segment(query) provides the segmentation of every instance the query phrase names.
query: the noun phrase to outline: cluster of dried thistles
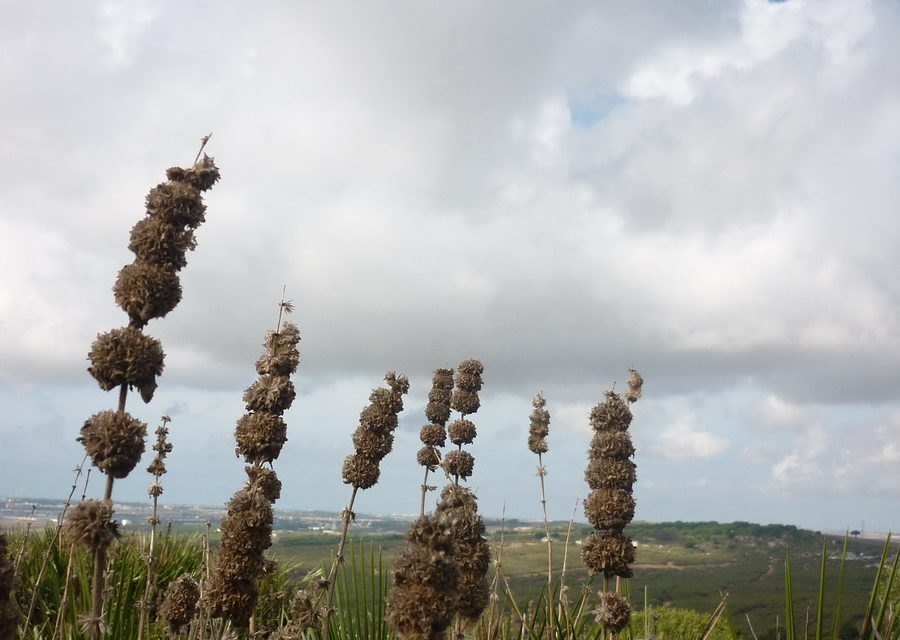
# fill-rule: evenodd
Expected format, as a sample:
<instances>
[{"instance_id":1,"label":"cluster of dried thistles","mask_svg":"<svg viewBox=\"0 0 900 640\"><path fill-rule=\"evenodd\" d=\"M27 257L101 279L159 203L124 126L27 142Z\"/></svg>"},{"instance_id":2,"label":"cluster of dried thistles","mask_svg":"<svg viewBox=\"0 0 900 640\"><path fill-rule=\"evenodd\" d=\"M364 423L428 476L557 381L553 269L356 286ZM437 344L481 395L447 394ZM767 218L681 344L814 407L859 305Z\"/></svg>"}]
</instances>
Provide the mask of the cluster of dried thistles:
<instances>
[{"instance_id":1,"label":"cluster of dried thistles","mask_svg":"<svg viewBox=\"0 0 900 640\"><path fill-rule=\"evenodd\" d=\"M632 539L624 536L623 530L634 517L635 504L632 493L633 485L636 479L635 465L630 459L635 452L628 430L632 420L632 413L624 398L611 391L605 393L605 400L591 410L590 423L594 433L589 452L589 462L584 476L592 491L584 502L585 515L595 528L582 542L582 557L590 574L602 574L606 580L614 576L628 578L632 576L631 566L636 558ZM600 592L596 614L597 620L614 633L625 627L630 619L629 603L619 594L605 589ZM626 397L630 403L640 398L640 388L643 382L638 373L632 368Z\"/></svg>"},{"instance_id":2,"label":"cluster of dried thistles","mask_svg":"<svg viewBox=\"0 0 900 640\"><path fill-rule=\"evenodd\" d=\"M177 635L181 629L189 623L195 614L200 597L200 587L194 578L189 575L185 574L169 583L158 611L159 618L165 622L173 637Z\"/></svg>"},{"instance_id":3,"label":"cluster of dried thistles","mask_svg":"<svg viewBox=\"0 0 900 640\"><path fill-rule=\"evenodd\" d=\"M447 368L439 368L434 371L432 384L432 388L429 392L425 413L429 423L423 426L420 431L420 439L424 446L417 452L417 462L428 470L433 472L440 465L441 459L439 448L445 446L447 434L445 428L451 412L451 401L453 386L453 369Z\"/></svg>"},{"instance_id":4,"label":"cluster of dried thistles","mask_svg":"<svg viewBox=\"0 0 900 640\"><path fill-rule=\"evenodd\" d=\"M549 448L546 439L549 433L550 416L549 411L545 410L546 401L542 393L538 393L533 400L533 410L530 416L530 424L528 442L529 449L534 453L539 455L548 452Z\"/></svg>"}]
</instances>

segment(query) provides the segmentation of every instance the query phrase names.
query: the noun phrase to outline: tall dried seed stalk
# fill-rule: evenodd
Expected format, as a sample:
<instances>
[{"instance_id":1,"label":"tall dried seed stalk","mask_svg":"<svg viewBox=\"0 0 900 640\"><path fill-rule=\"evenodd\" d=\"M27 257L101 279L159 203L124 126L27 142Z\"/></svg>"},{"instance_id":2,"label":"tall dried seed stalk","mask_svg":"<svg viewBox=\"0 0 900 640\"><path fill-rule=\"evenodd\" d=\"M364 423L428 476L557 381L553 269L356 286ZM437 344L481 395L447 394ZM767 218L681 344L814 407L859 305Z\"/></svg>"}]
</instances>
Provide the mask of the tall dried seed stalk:
<instances>
[{"instance_id":1,"label":"tall dried seed stalk","mask_svg":"<svg viewBox=\"0 0 900 640\"><path fill-rule=\"evenodd\" d=\"M166 316L181 301L182 291L177 272L186 265L186 252L195 249L194 231L205 220L205 208L201 194L212 187L219 178L219 171L211 157L199 155L191 168L171 168L166 171L167 181L151 189L146 199L146 217L132 228L129 248L135 255L134 261L119 272L113 290L115 301L129 316L128 326L99 334L90 349L88 371L103 390L120 389L117 410L97 412L83 424L79 438L92 462L107 477L103 504L88 500L70 513L66 529L70 538L85 544L94 554L91 613L84 618L84 626L95 640L103 635L105 624L102 616L107 547L118 532L111 518L113 479L126 477L138 462L144 450L147 426L124 411L128 389L137 389L145 403L151 401L163 368L164 353L158 340L143 334L143 329L151 319ZM202 153L209 136L203 139Z\"/></svg>"},{"instance_id":2,"label":"tall dried seed stalk","mask_svg":"<svg viewBox=\"0 0 900 640\"><path fill-rule=\"evenodd\" d=\"M631 578L635 552L632 540L623 534L624 527L634 518L635 503L632 494L633 483L636 479L635 464L629 459L635 454L628 430L633 418L628 404L637 400L643 380L633 368L629 383L628 402L613 391L605 391L605 399L591 410L590 423L594 432L589 453L589 462L585 474L586 481L592 490L584 504L585 515L595 528L582 542L582 558L589 573L603 575L603 588L599 593L595 616L608 635L617 633L627 625L630 619L630 608L623 595L609 589L609 578L614 577Z\"/></svg>"},{"instance_id":3,"label":"tall dried seed stalk","mask_svg":"<svg viewBox=\"0 0 900 640\"><path fill-rule=\"evenodd\" d=\"M552 541L550 533L545 488L545 478L548 472L543 463L542 456L550 450L546 439L549 434L550 414L546 409L546 401L542 393L538 393L533 400L533 409L529 417L530 421L528 443L529 449L538 456L538 465L537 472L540 482L540 497L547 548L547 597L546 601L548 613L552 613L553 607L552 597L553 564ZM550 640L554 639L554 625L548 621L548 629Z\"/></svg>"},{"instance_id":4,"label":"tall dried seed stalk","mask_svg":"<svg viewBox=\"0 0 900 640\"><path fill-rule=\"evenodd\" d=\"M424 516L427 492L437 488L428 484L428 477L429 473L436 470L441 463L441 457L440 448L445 445L447 436L446 425L451 413L451 401L453 386L453 369L447 368L437 368L434 373L425 411L429 423L420 428L420 439L424 445L417 453L417 463L424 467L424 477L421 487L420 510L420 516Z\"/></svg>"},{"instance_id":5,"label":"tall dried seed stalk","mask_svg":"<svg viewBox=\"0 0 900 640\"><path fill-rule=\"evenodd\" d=\"M352 436L355 451L345 459L342 469L343 482L352 486L351 498L341 514L342 530L336 554L327 579L328 583L327 600L323 614L323 627L327 634L334 601L337 572L344 559L343 555L350 524L355 518L353 508L358 492L374 486L380 477L379 463L391 450L393 442L393 432L398 424L398 415L403 409L403 396L409 391L409 381L406 375L388 371L384 377L388 387L374 389L369 397L370 403L360 413L359 425Z\"/></svg>"},{"instance_id":6,"label":"tall dried seed stalk","mask_svg":"<svg viewBox=\"0 0 900 640\"><path fill-rule=\"evenodd\" d=\"M253 615L258 599L258 581L270 567L263 553L272 544L273 503L281 496L281 484L274 470L262 466L271 463L278 457L287 438L283 413L291 406L296 394L290 376L295 372L299 362L298 344L301 335L294 324L282 321L282 315L293 310L292 303L281 299L276 329L267 333L264 343L264 351L255 365L259 378L246 389L243 396L248 413L238 420L235 432L237 455L245 457L247 483L232 496L221 524L221 540L215 570L204 592L204 599L211 616L225 619L238 628L253 628Z\"/></svg>"}]
</instances>

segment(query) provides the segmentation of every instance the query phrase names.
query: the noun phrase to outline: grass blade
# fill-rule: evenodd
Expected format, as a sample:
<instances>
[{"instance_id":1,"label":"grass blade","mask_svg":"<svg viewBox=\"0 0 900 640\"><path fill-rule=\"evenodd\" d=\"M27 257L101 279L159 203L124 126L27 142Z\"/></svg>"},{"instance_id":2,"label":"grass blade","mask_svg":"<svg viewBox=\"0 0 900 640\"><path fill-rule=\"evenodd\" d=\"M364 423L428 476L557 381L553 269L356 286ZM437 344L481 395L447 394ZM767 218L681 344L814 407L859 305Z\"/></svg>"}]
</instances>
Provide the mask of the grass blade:
<instances>
[{"instance_id":1,"label":"grass blade","mask_svg":"<svg viewBox=\"0 0 900 640\"><path fill-rule=\"evenodd\" d=\"M816 619L815 640L823 640L822 636L824 621L824 604L825 590L826 572L827 550L827 540L823 535L823 541L819 582Z\"/></svg>"},{"instance_id":2,"label":"grass blade","mask_svg":"<svg viewBox=\"0 0 900 640\"><path fill-rule=\"evenodd\" d=\"M794 623L793 595L792 590L790 560L790 552L787 551L785 561L785 596L786 600L785 605L785 640L796 640L796 635Z\"/></svg>"},{"instance_id":3,"label":"grass blade","mask_svg":"<svg viewBox=\"0 0 900 640\"><path fill-rule=\"evenodd\" d=\"M843 541L842 550L840 558L833 610L832 640L839 640L839 635L843 590L843 586L846 556L848 547L849 536L846 532Z\"/></svg>"},{"instance_id":4,"label":"grass blade","mask_svg":"<svg viewBox=\"0 0 900 640\"><path fill-rule=\"evenodd\" d=\"M877 570L875 579L867 607L862 628L860 632L860 638L864 640L869 637L869 633L871 629L871 619L880 584L881 577L885 565L891 542L891 535L888 534L885 544L880 562Z\"/></svg>"}]
</instances>

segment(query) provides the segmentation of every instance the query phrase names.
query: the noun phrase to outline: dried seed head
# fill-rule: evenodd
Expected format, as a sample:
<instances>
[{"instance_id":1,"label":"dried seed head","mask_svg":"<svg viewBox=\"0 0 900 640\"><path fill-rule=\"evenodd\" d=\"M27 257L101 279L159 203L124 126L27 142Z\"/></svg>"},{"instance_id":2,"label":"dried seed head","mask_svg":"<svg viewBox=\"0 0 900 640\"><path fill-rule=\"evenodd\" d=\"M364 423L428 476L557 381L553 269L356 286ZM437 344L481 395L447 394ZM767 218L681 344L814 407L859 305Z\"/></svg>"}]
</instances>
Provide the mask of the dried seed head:
<instances>
[{"instance_id":1,"label":"dried seed head","mask_svg":"<svg viewBox=\"0 0 900 640\"><path fill-rule=\"evenodd\" d=\"M533 405L534 409L530 415L530 423L528 443L529 449L534 453L539 454L546 453L549 449L546 439L549 433L550 413L545 409L546 401L541 393L538 393L533 400Z\"/></svg>"},{"instance_id":2,"label":"dried seed head","mask_svg":"<svg viewBox=\"0 0 900 640\"><path fill-rule=\"evenodd\" d=\"M445 368L439 368L434 371L432 388L428 395L428 403L425 410L426 417L431 423L444 426L449 418L451 410L450 403L452 395L453 383L453 369Z\"/></svg>"},{"instance_id":3,"label":"dried seed head","mask_svg":"<svg viewBox=\"0 0 900 640\"><path fill-rule=\"evenodd\" d=\"M378 431L360 426L355 431L352 437L352 441L357 454L364 457L377 462L384 458L391 450L393 444L394 438L393 434L389 431Z\"/></svg>"},{"instance_id":4,"label":"dried seed head","mask_svg":"<svg viewBox=\"0 0 900 640\"><path fill-rule=\"evenodd\" d=\"M145 448L146 424L137 420L127 413L107 410L95 414L84 423L77 441L83 444L94 465L103 472L115 478L124 478L131 472L140 460Z\"/></svg>"},{"instance_id":5,"label":"dried seed head","mask_svg":"<svg viewBox=\"0 0 900 640\"><path fill-rule=\"evenodd\" d=\"M186 253L196 248L196 241L192 230L173 225L159 218L153 217L145 217L132 227L128 248L136 255L137 261L154 265L173 271L178 271L187 265Z\"/></svg>"},{"instance_id":6,"label":"dried seed head","mask_svg":"<svg viewBox=\"0 0 900 640\"><path fill-rule=\"evenodd\" d=\"M394 584L387 597L387 619L392 628L403 637L436 640L444 637L444 632L449 626L457 609L458 568L453 561L453 539L446 518L435 515L425 515L412 524L407 535L407 546L397 557L392 575Z\"/></svg>"},{"instance_id":7,"label":"dried seed head","mask_svg":"<svg viewBox=\"0 0 900 640\"><path fill-rule=\"evenodd\" d=\"M198 583L189 575L185 574L171 582L166 589L163 602L158 611L158 615L166 624L173 635L177 635L181 628L188 624L195 614L200 596L200 589Z\"/></svg>"},{"instance_id":8,"label":"dried seed head","mask_svg":"<svg viewBox=\"0 0 900 640\"><path fill-rule=\"evenodd\" d=\"M417 453L417 461L419 465L427 467L429 471L435 471L440 464L441 458L439 451L435 448L430 446L424 446Z\"/></svg>"},{"instance_id":9,"label":"dried seed head","mask_svg":"<svg viewBox=\"0 0 900 640\"><path fill-rule=\"evenodd\" d=\"M621 489L630 492L633 484L636 480L636 465L629 460L606 458L600 458L590 459L585 475L585 480L591 489Z\"/></svg>"},{"instance_id":10,"label":"dried seed head","mask_svg":"<svg viewBox=\"0 0 900 640\"><path fill-rule=\"evenodd\" d=\"M178 276L173 270L146 262L140 261L125 266L120 270L113 290L116 302L128 315L133 326L144 327L150 319L163 317L177 306L183 294Z\"/></svg>"},{"instance_id":11,"label":"dried seed head","mask_svg":"<svg viewBox=\"0 0 900 640\"><path fill-rule=\"evenodd\" d=\"M81 544L91 552L106 549L119 534L117 523L111 519L113 512L111 504L95 500L85 500L77 505L71 510L66 518L64 526L64 532L69 542Z\"/></svg>"},{"instance_id":12,"label":"dried seed head","mask_svg":"<svg viewBox=\"0 0 900 640\"><path fill-rule=\"evenodd\" d=\"M630 566L635 560L635 548L631 539L617 534L593 531L583 540L581 550L583 561L591 576L602 573L608 577L617 576L625 578L631 578L633 574Z\"/></svg>"},{"instance_id":13,"label":"dried seed head","mask_svg":"<svg viewBox=\"0 0 900 640\"><path fill-rule=\"evenodd\" d=\"M626 460L634 455L635 451L629 434L624 431L601 432L596 432L592 439L589 454L590 459L606 458L620 460Z\"/></svg>"},{"instance_id":14,"label":"dried seed head","mask_svg":"<svg viewBox=\"0 0 900 640\"><path fill-rule=\"evenodd\" d=\"M247 463L256 464L270 462L277 458L286 440L286 425L280 416L264 412L253 412L245 415L238 420L235 433L237 445L235 450L238 455L243 455Z\"/></svg>"},{"instance_id":15,"label":"dried seed head","mask_svg":"<svg viewBox=\"0 0 900 640\"><path fill-rule=\"evenodd\" d=\"M342 470L343 483L349 484L358 489L365 489L369 488L377 483L380 473L379 467L377 462L357 454L354 454L347 457L344 462Z\"/></svg>"},{"instance_id":16,"label":"dried seed head","mask_svg":"<svg viewBox=\"0 0 900 640\"><path fill-rule=\"evenodd\" d=\"M621 532L624 528L634 517L635 502L630 492L619 489L597 489L592 491L584 501L584 510L586 518L598 529Z\"/></svg>"},{"instance_id":17,"label":"dried seed head","mask_svg":"<svg viewBox=\"0 0 900 640\"><path fill-rule=\"evenodd\" d=\"M478 359L467 359L460 363L457 368L457 373L466 376L480 377L483 373L484 369L483 365ZM460 385L458 379L457 380L456 385L465 388L469 388L462 385Z\"/></svg>"},{"instance_id":18,"label":"dried seed head","mask_svg":"<svg viewBox=\"0 0 900 640\"><path fill-rule=\"evenodd\" d=\"M621 396L611 391L607 391L605 401L592 408L590 416L590 424L595 431L626 431L632 420L632 415L630 409Z\"/></svg>"},{"instance_id":19,"label":"dried seed head","mask_svg":"<svg viewBox=\"0 0 900 640\"><path fill-rule=\"evenodd\" d=\"M279 332L268 332L264 342L265 351L256 362L256 370L261 375L277 375L286 376L295 372L299 361L299 353L296 346L300 339L299 331L293 323L284 322Z\"/></svg>"},{"instance_id":20,"label":"dried seed head","mask_svg":"<svg viewBox=\"0 0 900 640\"><path fill-rule=\"evenodd\" d=\"M261 467L251 466L246 466L245 471L248 477L248 482L251 489L256 489L270 502L274 503L281 495L282 484L274 470Z\"/></svg>"},{"instance_id":21,"label":"dried seed head","mask_svg":"<svg viewBox=\"0 0 900 640\"><path fill-rule=\"evenodd\" d=\"M470 415L476 413L480 407L480 400L477 393L459 389L453 391L451 399L451 407L457 411L464 415Z\"/></svg>"},{"instance_id":22,"label":"dried seed head","mask_svg":"<svg viewBox=\"0 0 900 640\"><path fill-rule=\"evenodd\" d=\"M454 559L459 570L459 585L457 590L459 595L458 613L464 618L470 620L478 619L489 601L489 591L486 576L490 562L490 551L484 536L485 528L482 518L477 512L477 505L475 497L468 489L451 484L445 487L435 511L436 516L446 518L451 529L454 548Z\"/></svg>"},{"instance_id":23,"label":"dried seed head","mask_svg":"<svg viewBox=\"0 0 900 640\"><path fill-rule=\"evenodd\" d=\"M427 424L422 427L420 431L420 439L425 445L435 447L443 447L445 444L447 435L444 427L440 424Z\"/></svg>"},{"instance_id":24,"label":"dried seed head","mask_svg":"<svg viewBox=\"0 0 900 640\"><path fill-rule=\"evenodd\" d=\"M632 368L629 369L630 375L627 383L628 387L628 391L624 394L626 399L630 404L636 402L641 396L642 391L643 379L639 372Z\"/></svg>"},{"instance_id":25,"label":"dried seed head","mask_svg":"<svg viewBox=\"0 0 900 640\"><path fill-rule=\"evenodd\" d=\"M167 169L166 174L169 181L186 182L201 191L205 191L211 188L220 177L219 171L214 163L214 159L204 154L203 158L196 163L189 169L185 169L178 167L174 167Z\"/></svg>"},{"instance_id":26,"label":"dried seed head","mask_svg":"<svg viewBox=\"0 0 900 640\"><path fill-rule=\"evenodd\" d=\"M255 609L258 598L258 590L253 580L226 580L222 576L215 574L211 577L208 589L203 596L203 604L212 617L227 619L236 627L242 629L248 626L249 620Z\"/></svg>"},{"instance_id":27,"label":"dried seed head","mask_svg":"<svg viewBox=\"0 0 900 640\"><path fill-rule=\"evenodd\" d=\"M12 596L15 586L15 569L7 554L7 541L4 533L0 532L0 638L17 638L17 626L19 618L18 608Z\"/></svg>"},{"instance_id":28,"label":"dried seed head","mask_svg":"<svg viewBox=\"0 0 900 640\"><path fill-rule=\"evenodd\" d=\"M595 610L595 617L598 623L605 625L608 630L615 634L622 630L628 625L631 615L630 607L624 597L614 592L599 592L598 597L598 604Z\"/></svg>"},{"instance_id":29,"label":"dried seed head","mask_svg":"<svg viewBox=\"0 0 900 640\"><path fill-rule=\"evenodd\" d=\"M452 443L456 445L465 444L471 444L476 436L476 428L475 424L468 420L464 419L459 419L451 423L448 428L448 432Z\"/></svg>"},{"instance_id":30,"label":"dried seed head","mask_svg":"<svg viewBox=\"0 0 900 640\"><path fill-rule=\"evenodd\" d=\"M279 415L291 407L296 394L293 384L287 375L263 375L244 391L243 397L248 411L263 412Z\"/></svg>"},{"instance_id":31,"label":"dried seed head","mask_svg":"<svg viewBox=\"0 0 900 640\"><path fill-rule=\"evenodd\" d=\"M360 414L360 426L366 429L381 433L386 433L394 430L398 424L398 418L396 413L391 410L390 403L382 402L384 394L375 394L374 391L370 398L373 402L362 410ZM376 391L390 393L385 388Z\"/></svg>"},{"instance_id":32,"label":"dried seed head","mask_svg":"<svg viewBox=\"0 0 900 640\"><path fill-rule=\"evenodd\" d=\"M198 189L184 181L170 181L160 184L150 190L146 199L147 215L159 218L173 225L195 229L205 221L205 207Z\"/></svg>"},{"instance_id":33,"label":"dried seed head","mask_svg":"<svg viewBox=\"0 0 900 640\"><path fill-rule=\"evenodd\" d=\"M394 371L390 371L385 374L384 378L392 394L392 401L391 408L394 413L398 413L403 410L403 400L402 396L408 392L410 384L406 375L402 374L397 375Z\"/></svg>"},{"instance_id":34,"label":"dried seed head","mask_svg":"<svg viewBox=\"0 0 900 640\"><path fill-rule=\"evenodd\" d=\"M466 451L449 451L444 458L443 465L448 474L464 479L472 475L474 467L474 459L472 455Z\"/></svg>"},{"instance_id":35,"label":"dried seed head","mask_svg":"<svg viewBox=\"0 0 900 640\"><path fill-rule=\"evenodd\" d=\"M138 389L144 402L149 402L156 388L156 377L162 373L164 356L160 342L133 327L126 327L99 334L93 343L88 357L91 363L88 371L95 379L103 390L110 390L124 384Z\"/></svg>"},{"instance_id":36,"label":"dried seed head","mask_svg":"<svg viewBox=\"0 0 900 640\"><path fill-rule=\"evenodd\" d=\"M297 591L291 605L292 626L297 634L301 634L308 629L315 629L319 627L322 619L322 611L317 602L307 591L301 589Z\"/></svg>"}]
</instances>

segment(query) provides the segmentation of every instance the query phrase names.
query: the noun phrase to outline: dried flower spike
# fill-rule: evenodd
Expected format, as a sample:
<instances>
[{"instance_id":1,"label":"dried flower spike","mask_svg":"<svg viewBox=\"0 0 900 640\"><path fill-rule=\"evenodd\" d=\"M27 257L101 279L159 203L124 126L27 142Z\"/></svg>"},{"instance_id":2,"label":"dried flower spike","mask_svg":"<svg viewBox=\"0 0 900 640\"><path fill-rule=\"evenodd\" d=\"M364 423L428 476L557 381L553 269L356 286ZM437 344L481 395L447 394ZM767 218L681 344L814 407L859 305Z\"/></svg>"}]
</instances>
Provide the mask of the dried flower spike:
<instances>
[{"instance_id":1,"label":"dried flower spike","mask_svg":"<svg viewBox=\"0 0 900 640\"><path fill-rule=\"evenodd\" d=\"M187 625L194 616L200 596L200 589L198 584L190 575L184 574L169 584L165 592L162 604L159 609L159 616L166 624L173 635L177 635L181 628Z\"/></svg>"},{"instance_id":2,"label":"dried flower spike","mask_svg":"<svg viewBox=\"0 0 900 640\"><path fill-rule=\"evenodd\" d=\"M542 393L538 393L533 400L533 410L530 416L530 426L529 431L528 446L531 451L536 454L540 454L548 452L549 448L546 439L549 433L550 414L545 408L546 402Z\"/></svg>"}]
</instances>

